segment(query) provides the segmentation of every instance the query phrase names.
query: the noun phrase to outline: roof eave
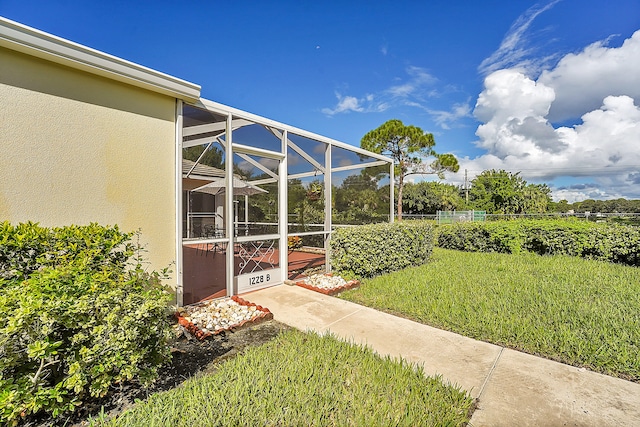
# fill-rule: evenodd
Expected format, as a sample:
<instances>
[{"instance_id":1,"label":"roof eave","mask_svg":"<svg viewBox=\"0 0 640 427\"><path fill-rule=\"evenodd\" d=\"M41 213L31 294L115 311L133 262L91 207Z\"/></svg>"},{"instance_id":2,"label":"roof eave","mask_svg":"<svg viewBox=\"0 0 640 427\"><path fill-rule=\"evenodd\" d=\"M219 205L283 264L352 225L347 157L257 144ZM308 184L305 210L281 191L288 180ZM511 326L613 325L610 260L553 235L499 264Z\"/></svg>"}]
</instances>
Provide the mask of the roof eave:
<instances>
[{"instance_id":1,"label":"roof eave","mask_svg":"<svg viewBox=\"0 0 640 427\"><path fill-rule=\"evenodd\" d=\"M94 74L190 102L198 100L200 96L200 86L131 62L38 30L10 20L0 17L0 46Z\"/></svg>"}]
</instances>

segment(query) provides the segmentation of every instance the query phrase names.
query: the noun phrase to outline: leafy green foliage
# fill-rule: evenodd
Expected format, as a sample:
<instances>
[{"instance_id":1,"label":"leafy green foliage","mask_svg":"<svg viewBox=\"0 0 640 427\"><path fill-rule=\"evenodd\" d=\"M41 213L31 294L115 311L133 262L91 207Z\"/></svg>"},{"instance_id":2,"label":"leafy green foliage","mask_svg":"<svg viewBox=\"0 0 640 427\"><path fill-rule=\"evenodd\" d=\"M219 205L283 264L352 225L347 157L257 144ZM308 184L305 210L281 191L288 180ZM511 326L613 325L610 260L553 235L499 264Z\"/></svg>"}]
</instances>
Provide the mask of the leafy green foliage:
<instances>
[{"instance_id":1,"label":"leafy green foliage","mask_svg":"<svg viewBox=\"0 0 640 427\"><path fill-rule=\"evenodd\" d=\"M491 170L482 172L471 181L472 186L469 192L470 204L473 209L485 211L490 214L540 213L545 212L551 200L549 187L545 184L539 185L527 183L518 173L514 174L503 170Z\"/></svg>"},{"instance_id":2,"label":"leafy green foliage","mask_svg":"<svg viewBox=\"0 0 640 427\"><path fill-rule=\"evenodd\" d=\"M442 183L433 181L434 182L407 183L405 187L403 198L403 211L412 214L434 214L438 211L451 211L461 209L464 205L464 201L459 193L459 189L455 185Z\"/></svg>"},{"instance_id":3,"label":"leafy green foliage","mask_svg":"<svg viewBox=\"0 0 640 427\"><path fill-rule=\"evenodd\" d=\"M87 268L96 270L104 266L113 266L121 269L134 252L134 246L131 242L132 233L123 233L116 227L103 227L93 223L86 226L70 226L58 228L46 228L34 223L21 223L15 226L7 221L0 223L0 279L10 280L27 278L33 272L41 268L67 264L81 255Z\"/></svg>"},{"instance_id":4,"label":"leafy green foliage","mask_svg":"<svg viewBox=\"0 0 640 427\"><path fill-rule=\"evenodd\" d=\"M424 221L411 221L407 222L371 224L337 229L332 235L330 246L332 265L339 272L359 277L371 277L388 272L422 264L428 261L434 245L434 229L431 223Z\"/></svg>"},{"instance_id":5,"label":"leafy green foliage","mask_svg":"<svg viewBox=\"0 0 640 427\"><path fill-rule=\"evenodd\" d=\"M137 247L131 243L132 233L121 233L116 227L87 226L46 229L31 223L13 227L4 222L1 236L4 255L13 254L15 258L6 258L2 261L12 269L8 278L0 280L0 423L14 423L21 417L44 410L56 416L74 409L87 396L103 396L112 384L136 379L145 384L157 376L156 368L170 357L167 342L170 330L168 311L170 295L161 285L162 273L146 272L135 258Z\"/></svg>"},{"instance_id":6,"label":"leafy green foliage","mask_svg":"<svg viewBox=\"0 0 640 427\"><path fill-rule=\"evenodd\" d=\"M524 251L532 252L542 255L567 255L614 262L640 267L640 231L637 227L620 225L609 223L597 223L567 219L563 220L526 220L462 223L443 225L438 228L438 247L467 251L513 253Z\"/></svg>"},{"instance_id":7,"label":"leafy green foliage","mask_svg":"<svg viewBox=\"0 0 640 427\"><path fill-rule=\"evenodd\" d=\"M289 230L297 232L318 231L308 224L324 224L324 208L323 185L319 180L315 180L305 186L299 179L290 179L288 183L288 212L292 222L296 222L298 226L290 226Z\"/></svg>"},{"instance_id":8,"label":"leafy green foliage","mask_svg":"<svg viewBox=\"0 0 640 427\"><path fill-rule=\"evenodd\" d=\"M437 226L437 246L448 249L455 249L464 251L479 252L519 253L522 248L522 243L523 237L520 229L516 226L514 222L505 223L496 221L497 222L480 222L458 223Z\"/></svg>"},{"instance_id":9,"label":"leafy green foliage","mask_svg":"<svg viewBox=\"0 0 640 427\"><path fill-rule=\"evenodd\" d=\"M398 179L398 198L397 207L398 219L402 219L402 201L405 178L411 173L430 174L436 174L442 179L446 171L457 172L459 168L457 159L451 154L439 154L434 151L435 139L431 133L426 133L419 127L410 125L406 127L401 120L393 119L386 122L379 127L365 134L361 140L361 147L375 153L388 155L393 158L396 164L396 175ZM429 164L422 161L429 158L434 158Z\"/></svg>"},{"instance_id":10,"label":"leafy green foliage","mask_svg":"<svg viewBox=\"0 0 640 427\"><path fill-rule=\"evenodd\" d=\"M379 127L365 134L361 141L361 147L375 153L387 153L397 161L400 173L408 171L411 166L419 164L422 162L421 156L431 156L435 154L433 148L436 144L432 133L426 133L419 127L410 125L406 126L399 120L393 119L386 122Z\"/></svg>"},{"instance_id":11,"label":"leafy green foliage","mask_svg":"<svg viewBox=\"0 0 640 427\"><path fill-rule=\"evenodd\" d=\"M349 175L337 186L332 186L332 219L335 224L351 224L355 225L389 221L389 204L390 194L388 185L379 187L379 182L383 175L377 167L363 168L359 173ZM290 220L298 224L289 226L289 232L298 232L317 231L322 230L317 225L324 225L325 217L324 182L318 179L303 184L300 179L290 179L288 183L288 211ZM320 246L324 240L320 239Z\"/></svg>"},{"instance_id":12,"label":"leafy green foliage","mask_svg":"<svg viewBox=\"0 0 640 427\"><path fill-rule=\"evenodd\" d=\"M352 224L356 225L380 222L387 222L389 218L389 205L390 195L389 186L383 186L379 188L378 185L381 175L375 173L371 173L371 170L376 168L366 168L357 174L350 175L344 179L339 187L334 186L332 191L333 199L333 211L332 215L334 223L345 224Z\"/></svg>"},{"instance_id":13,"label":"leafy green foliage","mask_svg":"<svg viewBox=\"0 0 640 427\"><path fill-rule=\"evenodd\" d=\"M640 327L640 268L567 256L542 256L525 252L519 254L473 253L435 248L430 263L364 281L360 287L340 294L341 298L401 315L420 322L482 340L581 367L635 381L640 381Z\"/></svg>"},{"instance_id":14,"label":"leafy green foliage","mask_svg":"<svg viewBox=\"0 0 640 427\"><path fill-rule=\"evenodd\" d=\"M95 426L166 426L177 425L200 426L380 426L464 426L468 421L474 400L458 388L444 384L440 378L426 377L422 367L413 366L405 361L380 357L367 347L343 342L329 335L320 336L316 334L290 330L263 346L251 348L243 354L222 364L214 374L193 378L174 390L154 395L114 420L96 420Z\"/></svg>"},{"instance_id":15,"label":"leafy green foliage","mask_svg":"<svg viewBox=\"0 0 640 427\"><path fill-rule=\"evenodd\" d=\"M183 158L189 160L196 162L200 159L199 163L208 166L223 170L224 169L223 158L223 152L218 148L213 145L209 146L198 145L190 147L183 148Z\"/></svg>"}]
</instances>

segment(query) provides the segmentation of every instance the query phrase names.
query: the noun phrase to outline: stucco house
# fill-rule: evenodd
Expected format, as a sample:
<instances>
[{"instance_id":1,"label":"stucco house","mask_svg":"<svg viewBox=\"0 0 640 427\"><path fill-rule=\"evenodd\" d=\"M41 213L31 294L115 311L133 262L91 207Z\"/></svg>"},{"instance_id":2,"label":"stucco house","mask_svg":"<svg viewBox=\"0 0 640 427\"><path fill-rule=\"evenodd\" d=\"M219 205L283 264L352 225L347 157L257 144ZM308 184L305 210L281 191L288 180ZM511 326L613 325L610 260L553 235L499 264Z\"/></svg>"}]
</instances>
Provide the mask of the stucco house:
<instances>
[{"instance_id":1,"label":"stucco house","mask_svg":"<svg viewBox=\"0 0 640 427\"><path fill-rule=\"evenodd\" d=\"M281 283L288 277L291 252L287 246L289 237L314 238L325 246L333 229L331 209L324 209L324 220L302 228L292 220L287 191L291 185L321 185L324 206L331 206L331 182L345 172L388 165L388 181L393 181L393 168L388 158L284 124L200 98L200 86L0 17L0 220L16 222L34 221L46 226L90 223L117 224L124 230L140 230L152 269L158 269L171 265L178 303L187 304L204 298L231 295ZM265 207L258 216L249 207L251 198L258 198Z\"/></svg>"}]
</instances>

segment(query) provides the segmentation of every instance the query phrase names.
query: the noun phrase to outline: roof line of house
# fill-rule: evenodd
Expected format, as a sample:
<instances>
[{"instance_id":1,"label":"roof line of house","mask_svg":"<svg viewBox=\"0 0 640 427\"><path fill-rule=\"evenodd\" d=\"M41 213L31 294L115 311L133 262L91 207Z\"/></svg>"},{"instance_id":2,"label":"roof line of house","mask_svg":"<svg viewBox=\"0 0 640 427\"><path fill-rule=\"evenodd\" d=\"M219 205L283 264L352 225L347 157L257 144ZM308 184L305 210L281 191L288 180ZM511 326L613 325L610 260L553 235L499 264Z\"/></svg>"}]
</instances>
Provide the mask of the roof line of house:
<instances>
[{"instance_id":1,"label":"roof line of house","mask_svg":"<svg viewBox=\"0 0 640 427\"><path fill-rule=\"evenodd\" d=\"M0 16L0 46L87 72L180 99L190 104L227 113L253 121L296 133L302 136L317 140L380 160L391 161L388 157L378 154L323 136L243 111L209 100L200 98L201 86L123 59L19 23Z\"/></svg>"},{"instance_id":2,"label":"roof line of house","mask_svg":"<svg viewBox=\"0 0 640 427\"><path fill-rule=\"evenodd\" d=\"M0 46L105 77L190 102L199 100L201 87L197 85L117 57L47 33L10 20L0 16Z\"/></svg>"}]
</instances>

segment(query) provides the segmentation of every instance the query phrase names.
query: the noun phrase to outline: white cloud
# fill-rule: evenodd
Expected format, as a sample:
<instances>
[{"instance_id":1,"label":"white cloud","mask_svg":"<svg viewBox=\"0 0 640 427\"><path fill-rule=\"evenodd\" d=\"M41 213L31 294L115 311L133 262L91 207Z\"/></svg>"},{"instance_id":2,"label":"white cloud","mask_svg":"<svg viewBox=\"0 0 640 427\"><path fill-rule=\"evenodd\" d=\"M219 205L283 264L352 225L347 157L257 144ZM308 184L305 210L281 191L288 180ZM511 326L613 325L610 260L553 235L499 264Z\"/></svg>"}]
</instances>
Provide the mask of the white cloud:
<instances>
[{"instance_id":1,"label":"white cloud","mask_svg":"<svg viewBox=\"0 0 640 427\"><path fill-rule=\"evenodd\" d=\"M536 83L525 76L514 71L502 70L487 78L485 91L479 97L475 115L486 123L479 126L476 133L480 139L477 144L488 151L474 161L496 166L496 158L511 168L532 170L538 168L537 176L551 178L562 175L581 176L584 168L600 171L610 168L632 168L640 163L640 153L637 149L637 143L640 139L640 109L629 96L609 96L604 99L601 107L582 116L582 123L572 127L553 128L546 118L548 110L554 99L554 91L540 83Z\"/></svg>"},{"instance_id":2,"label":"white cloud","mask_svg":"<svg viewBox=\"0 0 640 427\"><path fill-rule=\"evenodd\" d=\"M602 200L622 198L625 197L618 193L604 191L596 184L584 184L582 185L578 185L566 187L552 188L552 192L554 201L566 200L570 203L573 203L583 201L587 199Z\"/></svg>"},{"instance_id":3,"label":"white cloud","mask_svg":"<svg viewBox=\"0 0 640 427\"><path fill-rule=\"evenodd\" d=\"M325 114L331 116L342 113L355 112L383 112L391 106L388 103L377 99L376 95L368 94L361 98L357 98L352 96L344 96L339 93L335 93L338 102L334 108L324 108L320 111Z\"/></svg>"},{"instance_id":4,"label":"white cloud","mask_svg":"<svg viewBox=\"0 0 640 427\"><path fill-rule=\"evenodd\" d=\"M474 115L484 123L477 128L478 146L485 149L487 153L474 159L462 159L461 168L479 172L488 169L506 169L514 172L521 171L524 178L549 180L562 176L593 176L596 183L610 190L601 189L600 198L607 194L613 197L618 197L622 189L635 179L633 174L640 164L640 152L637 146L640 139L640 109L631 97L623 95L605 97L600 107L583 115L580 124L570 127L553 127L547 119L549 109L555 101L555 90L540 82L535 82L521 73L513 70L500 70L485 78L485 89L478 98Z\"/></svg>"},{"instance_id":5,"label":"white cloud","mask_svg":"<svg viewBox=\"0 0 640 427\"><path fill-rule=\"evenodd\" d=\"M451 110L447 111L441 110L434 110L428 109L427 112L432 115L434 120L441 128L446 129L450 129L450 125L455 122L462 118L471 117L471 107L469 101L463 103L457 103L452 106Z\"/></svg>"},{"instance_id":6,"label":"white cloud","mask_svg":"<svg viewBox=\"0 0 640 427\"><path fill-rule=\"evenodd\" d=\"M536 4L523 13L512 25L502 41L498 49L491 55L487 58L483 60L478 68L481 74L487 75L497 70L505 68L515 68L530 73L534 73L555 57L553 56L535 59L531 57L535 52L535 48L529 46L527 32L535 19L542 13L550 9L561 0L554 0L542 6Z\"/></svg>"},{"instance_id":7,"label":"white cloud","mask_svg":"<svg viewBox=\"0 0 640 427\"><path fill-rule=\"evenodd\" d=\"M549 117L550 121L559 121L577 117L598 107L606 96L613 95L625 95L633 97L636 101L640 100L640 30L638 30L618 48L607 47L605 40L592 44L577 54L568 54L561 59L554 69L541 73L538 81L554 89L557 98L550 109Z\"/></svg>"},{"instance_id":8,"label":"white cloud","mask_svg":"<svg viewBox=\"0 0 640 427\"><path fill-rule=\"evenodd\" d=\"M505 69L515 70L555 90L556 100L551 106L547 118L554 123L577 119L586 113L599 107L606 96L613 95L627 95L640 102L640 30L636 32L619 47L609 47L609 43L616 37L611 36L605 40L598 41L588 46L580 52L567 54L561 57L557 53L539 57L538 47L530 42L532 24L538 16L554 7L560 0L553 0L544 5L536 4L523 13L513 24L503 39L499 48L482 62L478 68L481 74L487 76L497 71Z\"/></svg>"},{"instance_id":9,"label":"white cloud","mask_svg":"<svg viewBox=\"0 0 640 427\"><path fill-rule=\"evenodd\" d=\"M504 120L510 117L522 118L532 116L547 116L550 105L555 99L554 90L542 84L538 84L520 72L512 69L505 69L494 72L486 78L484 84L485 88L478 98L474 113L479 120L486 122L493 120Z\"/></svg>"},{"instance_id":10,"label":"white cloud","mask_svg":"<svg viewBox=\"0 0 640 427\"><path fill-rule=\"evenodd\" d=\"M361 104L367 99L361 100L351 96L343 96L336 92L336 97L338 98L338 102L336 106L332 109L328 108L323 108L322 110L323 114L332 115L351 111L360 112L365 111Z\"/></svg>"},{"instance_id":11,"label":"white cloud","mask_svg":"<svg viewBox=\"0 0 640 427\"><path fill-rule=\"evenodd\" d=\"M556 66L543 72L536 78L515 59L524 59L517 52L524 39L524 31L537 15L556 3L552 2L545 7L528 11L512 28L512 35L505 37L503 56L495 55L483 62L486 70L495 69L485 77L484 88L477 100L473 115L481 122L476 131L478 147L487 151L479 157L461 159L461 169L467 169L475 174L488 169L504 169L514 172L521 171L526 180L551 183L554 199L574 201L590 198L604 199L621 197L640 198L640 107L640 29L618 47L608 47L608 41L595 42L579 52L565 55L558 61ZM587 186L582 184L569 187L555 186L552 180L562 176L581 177L592 182ZM503 69L488 68L493 66L513 63L514 67ZM573 125L553 126L560 121Z\"/></svg>"},{"instance_id":12,"label":"white cloud","mask_svg":"<svg viewBox=\"0 0 640 427\"><path fill-rule=\"evenodd\" d=\"M555 97L553 89L536 83L521 73L513 70L500 70L492 74L485 79L485 89L479 96L474 113L477 118L485 123L479 126L475 134L480 137L478 145L493 155L503 159L509 156L514 156L530 160L531 155L543 155L550 152L557 152L556 145L561 143L544 118L547 114L550 106Z\"/></svg>"},{"instance_id":13,"label":"white cloud","mask_svg":"<svg viewBox=\"0 0 640 427\"><path fill-rule=\"evenodd\" d=\"M434 121L444 129L448 129L456 121L462 118L471 117L470 99L462 103L454 103L449 111L430 108L428 99L439 96L439 92L433 87L439 80L422 67L410 66L405 70L408 78L404 80L400 79L400 83L391 86L379 92L372 94L368 94L362 97L346 96L336 93L338 102L334 108L322 108L322 113L330 116L351 111L364 113L385 111L389 109L408 106L421 109L433 117Z\"/></svg>"},{"instance_id":14,"label":"white cloud","mask_svg":"<svg viewBox=\"0 0 640 427\"><path fill-rule=\"evenodd\" d=\"M400 85L393 86L387 89L385 92L393 97L404 98L416 97L420 98L424 98L424 90L425 86L429 86L437 82L437 79L422 68L413 66L409 66L406 71L410 78L408 81Z\"/></svg>"}]
</instances>

